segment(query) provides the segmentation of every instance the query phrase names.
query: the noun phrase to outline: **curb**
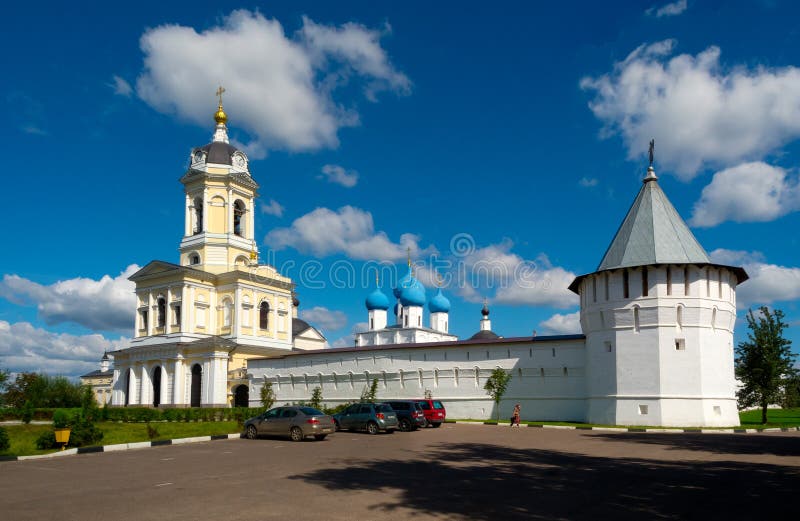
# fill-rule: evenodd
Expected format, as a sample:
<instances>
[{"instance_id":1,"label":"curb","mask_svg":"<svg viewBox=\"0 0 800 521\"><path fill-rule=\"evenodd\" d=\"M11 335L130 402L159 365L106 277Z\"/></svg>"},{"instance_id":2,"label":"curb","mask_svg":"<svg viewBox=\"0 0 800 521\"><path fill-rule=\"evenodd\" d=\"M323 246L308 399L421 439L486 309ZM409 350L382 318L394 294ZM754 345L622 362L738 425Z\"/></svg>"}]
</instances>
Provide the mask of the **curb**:
<instances>
[{"instance_id":1,"label":"curb","mask_svg":"<svg viewBox=\"0 0 800 521\"><path fill-rule=\"evenodd\" d=\"M24 456L0 456L0 461L15 461L48 459L74 455L77 454L86 454L108 452L113 452L163 446L212 441L240 438L243 434L237 433L204 436L185 438L140 442L117 444L101 446L92 446L73 448L48 454Z\"/></svg>"},{"instance_id":2,"label":"curb","mask_svg":"<svg viewBox=\"0 0 800 521\"><path fill-rule=\"evenodd\" d=\"M800 431L800 427L791 427L756 429L728 428L730 429L712 428L648 428L626 427L603 427L581 426L546 425L533 425L527 424L527 428L536 428L568 430L579 430L613 432L652 433L674 433L703 434L748 434L770 432L789 432ZM450 423L464 425L472 425L509 426L510 422L476 421L452 421L445 423Z\"/></svg>"}]
</instances>

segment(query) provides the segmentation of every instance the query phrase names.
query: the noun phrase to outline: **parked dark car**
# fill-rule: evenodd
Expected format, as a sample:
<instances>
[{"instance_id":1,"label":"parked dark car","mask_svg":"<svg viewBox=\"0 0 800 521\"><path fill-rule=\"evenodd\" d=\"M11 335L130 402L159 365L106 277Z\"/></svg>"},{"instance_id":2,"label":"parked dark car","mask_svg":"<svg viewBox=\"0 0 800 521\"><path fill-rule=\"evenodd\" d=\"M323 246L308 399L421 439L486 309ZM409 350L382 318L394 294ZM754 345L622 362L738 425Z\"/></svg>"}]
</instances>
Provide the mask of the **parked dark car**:
<instances>
[{"instance_id":1,"label":"parked dark car","mask_svg":"<svg viewBox=\"0 0 800 521\"><path fill-rule=\"evenodd\" d=\"M446 418L446 411L444 406L441 401L429 399L416 400L422 408L428 424L435 428L439 428Z\"/></svg>"},{"instance_id":2,"label":"parked dark car","mask_svg":"<svg viewBox=\"0 0 800 521\"><path fill-rule=\"evenodd\" d=\"M255 439L260 435L288 436L293 441L301 441L308 436L312 436L319 441L335 430L333 418L314 408L302 406L284 406L271 409L260 415L249 419L244 423L245 434L248 439Z\"/></svg>"},{"instance_id":3,"label":"parked dark car","mask_svg":"<svg viewBox=\"0 0 800 521\"><path fill-rule=\"evenodd\" d=\"M365 430L371 434L376 434L381 431L388 433L393 433L398 427L398 418L396 413L389 405L382 403L360 403L351 405L341 412L333 416L337 430Z\"/></svg>"},{"instance_id":4,"label":"parked dark car","mask_svg":"<svg viewBox=\"0 0 800 521\"><path fill-rule=\"evenodd\" d=\"M392 400L383 402L392 407L397 415L399 424L399 430L406 432L414 430L418 428L426 426L426 421L423 409L416 400Z\"/></svg>"}]
</instances>

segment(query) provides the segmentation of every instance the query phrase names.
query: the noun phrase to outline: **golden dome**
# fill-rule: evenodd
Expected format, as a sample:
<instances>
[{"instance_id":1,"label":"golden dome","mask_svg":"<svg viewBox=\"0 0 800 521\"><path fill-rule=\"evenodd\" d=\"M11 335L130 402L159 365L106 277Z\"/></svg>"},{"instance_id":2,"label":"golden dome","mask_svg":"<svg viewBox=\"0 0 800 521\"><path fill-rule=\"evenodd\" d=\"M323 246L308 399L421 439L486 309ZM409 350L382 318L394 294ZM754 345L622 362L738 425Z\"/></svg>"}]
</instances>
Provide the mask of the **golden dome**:
<instances>
[{"instance_id":1,"label":"golden dome","mask_svg":"<svg viewBox=\"0 0 800 521\"><path fill-rule=\"evenodd\" d=\"M214 115L214 118L217 124L220 124L225 125L227 121L227 116L223 109L221 102L218 107L218 109Z\"/></svg>"}]
</instances>

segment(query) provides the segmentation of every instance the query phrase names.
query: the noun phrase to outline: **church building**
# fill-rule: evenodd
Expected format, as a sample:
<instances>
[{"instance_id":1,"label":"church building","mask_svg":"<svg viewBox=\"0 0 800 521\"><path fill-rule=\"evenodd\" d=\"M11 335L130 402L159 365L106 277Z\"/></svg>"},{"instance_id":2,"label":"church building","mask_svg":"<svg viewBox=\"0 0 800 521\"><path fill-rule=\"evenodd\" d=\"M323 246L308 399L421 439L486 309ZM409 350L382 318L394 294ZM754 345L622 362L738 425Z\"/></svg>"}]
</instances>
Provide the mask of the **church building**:
<instances>
[{"instance_id":1,"label":"church building","mask_svg":"<svg viewBox=\"0 0 800 521\"><path fill-rule=\"evenodd\" d=\"M137 309L134 336L127 348L110 353L114 358L112 404L163 407L206 407L247 406L250 400L246 366L247 359L286 353L294 348L317 349L324 347L326 340L317 330L297 317L298 301L294 293L294 283L271 266L259 263L254 221L254 210L259 187L251 175L247 155L230 144L227 132L227 116L222 108L221 89L219 107L214 116L216 125L211 143L191 150L188 170L181 179L185 195L185 225L178 263L154 260L130 277L135 284Z\"/></svg>"}]
</instances>

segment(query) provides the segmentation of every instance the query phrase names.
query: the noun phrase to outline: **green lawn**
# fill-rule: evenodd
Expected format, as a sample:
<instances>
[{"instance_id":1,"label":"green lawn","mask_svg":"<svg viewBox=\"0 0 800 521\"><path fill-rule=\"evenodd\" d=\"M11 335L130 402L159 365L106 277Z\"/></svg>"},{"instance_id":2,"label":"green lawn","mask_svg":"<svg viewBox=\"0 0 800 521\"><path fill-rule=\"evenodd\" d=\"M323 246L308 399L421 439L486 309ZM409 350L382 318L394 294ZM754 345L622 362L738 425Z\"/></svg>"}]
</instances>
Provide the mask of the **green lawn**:
<instances>
[{"instance_id":1,"label":"green lawn","mask_svg":"<svg viewBox=\"0 0 800 521\"><path fill-rule=\"evenodd\" d=\"M787 427L795 427L800 426L800 408L793 409L768 409L767 414L768 423L765 425L761 423L761 410L753 410L740 413L740 420L744 428L764 428Z\"/></svg>"},{"instance_id":2,"label":"green lawn","mask_svg":"<svg viewBox=\"0 0 800 521\"><path fill-rule=\"evenodd\" d=\"M153 440L161 440L233 433L241 431L241 427L234 421L176 423L151 423L150 425L158 431L158 435ZM52 430L52 425L9 425L5 427L9 435L11 446L8 451L0 452L0 455L34 455L55 452L52 450L40 450L36 448L36 440L42 432ZM96 424L105 434L100 444L105 445L150 441L145 423L126 423L100 422Z\"/></svg>"}]
</instances>

